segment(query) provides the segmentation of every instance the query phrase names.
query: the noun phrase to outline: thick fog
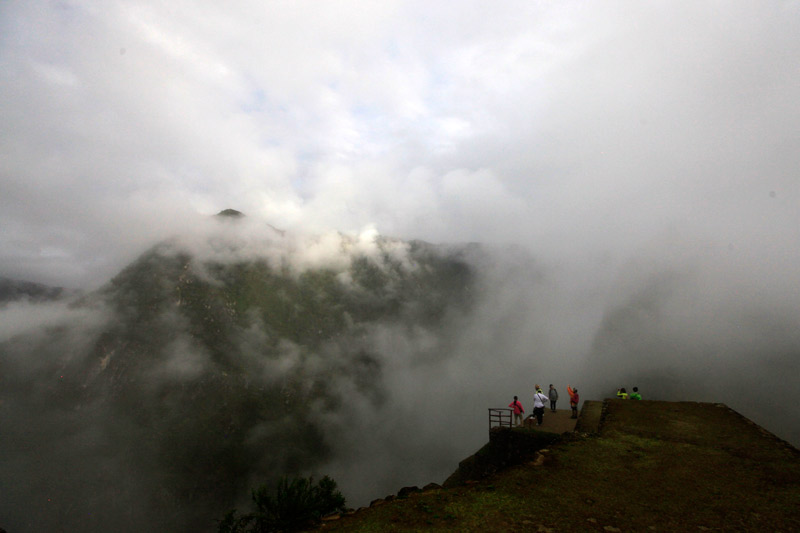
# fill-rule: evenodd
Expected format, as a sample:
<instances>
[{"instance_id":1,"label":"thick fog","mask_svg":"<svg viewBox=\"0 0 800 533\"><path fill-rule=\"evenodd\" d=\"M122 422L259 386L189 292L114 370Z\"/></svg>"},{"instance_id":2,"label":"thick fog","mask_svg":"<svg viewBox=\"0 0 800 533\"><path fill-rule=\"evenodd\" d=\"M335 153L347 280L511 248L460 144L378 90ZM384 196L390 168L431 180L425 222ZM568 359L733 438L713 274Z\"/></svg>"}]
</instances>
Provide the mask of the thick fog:
<instances>
[{"instance_id":1,"label":"thick fog","mask_svg":"<svg viewBox=\"0 0 800 533\"><path fill-rule=\"evenodd\" d=\"M799 2L460 2L457 7L429 2L212 2L4 2L0 16L0 276L87 291L99 288L153 244L182 234L182 245L215 261L290 254L297 270L344 261L337 231L352 237L348 245L368 254L376 234L441 243L481 243L490 253L474 262L481 272L478 305L466 316L454 316L447 336L390 328L371 330L370 345L382 354L383 404L352 393L350 380L334 383L350 401L327 426L335 459L307 473L333 475L352 503L361 504L407 485L442 481L462 459L486 442L486 408L508 405L514 395L529 404L533 383L557 385L565 405L566 384L577 386L583 399L602 399L621 387L638 386L646 399L724 402L791 443L800 445L800 390L791 383L800 368L800 47ZM9 342L68 324L65 353L51 357L80 357L107 316L102 310L18 301L0 307L0 341ZM206 248L206 216L226 208L238 209L265 232L233 236L237 245ZM189 376L206 361L186 337L175 336L174 359L163 371ZM78 432L59 450L75 471L94 460L80 448L94 439ZM40 407L4 393L0 410L5 425ZM46 362L18 358L16 352L0 354L15 376L34 375ZM6 479L39 475L36 463L3 463ZM45 420L51 429L30 428L24 439L68 429L72 415ZM109 472L125 471L125 460L90 449L108 458ZM258 328L242 343L259 343ZM129 497L143 489L131 478ZM42 497L15 493L16 502Z\"/></svg>"}]
</instances>

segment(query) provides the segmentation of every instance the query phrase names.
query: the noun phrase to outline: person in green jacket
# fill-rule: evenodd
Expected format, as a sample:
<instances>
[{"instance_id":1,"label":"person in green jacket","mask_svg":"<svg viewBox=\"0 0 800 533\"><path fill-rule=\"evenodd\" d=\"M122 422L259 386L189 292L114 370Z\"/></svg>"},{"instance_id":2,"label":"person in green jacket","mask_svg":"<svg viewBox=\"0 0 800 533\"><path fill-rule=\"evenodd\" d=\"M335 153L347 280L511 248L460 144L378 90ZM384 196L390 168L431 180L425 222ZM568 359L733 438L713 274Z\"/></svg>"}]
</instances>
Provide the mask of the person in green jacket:
<instances>
[{"instance_id":1,"label":"person in green jacket","mask_svg":"<svg viewBox=\"0 0 800 533\"><path fill-rule=\"evenodd\" d=\"M635 400L641 400L642 398L638 391L638 387L634 387L632 392L629 397L630 399Z\"/></svg>"},{"instance_id":2,"label":"person in green jacket","mask_svg":"<svg viewBox=\"0 0 800 533\"><path fill-rule=\"evenodd\" d=\"M619 389L618 388L617 395L616 393L618 399L628 400L628 395L625 388L624 387Z\"/></svg>"}]
</instances>

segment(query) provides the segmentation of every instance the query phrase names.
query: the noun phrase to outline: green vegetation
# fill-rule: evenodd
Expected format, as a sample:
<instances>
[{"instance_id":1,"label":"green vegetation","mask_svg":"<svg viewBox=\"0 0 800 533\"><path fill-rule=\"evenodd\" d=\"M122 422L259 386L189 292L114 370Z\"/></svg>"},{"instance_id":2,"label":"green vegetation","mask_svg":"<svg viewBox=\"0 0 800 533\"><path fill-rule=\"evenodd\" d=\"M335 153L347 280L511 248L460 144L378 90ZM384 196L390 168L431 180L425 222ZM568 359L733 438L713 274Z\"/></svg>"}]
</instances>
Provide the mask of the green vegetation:
<instances>
[{"instance_id":1,"label":"green vegetation","mask_svg":"<svg viewBox=\"0 0 800 533\"><path fill-rule=\"evenodd\" d=\"M447 489L436 489L410 495L408 499L394 499L325 525L327 531L467 531L800 531L800 452L725 407L712 404L609 400L599 435L575 434L549 446L540 465L532 461L507 469L484 481Z\"/></svg>"},{"instance_id":2,"label":"green vegetation","mask_svg":"<svg viewBox=\"0 0 800 533\"><path fill-rule=\"evenodd\" d=\"M290 481L287 477L281 478L273 492L263 485L251 493L256 507L256 511L237 517L236 510L230 511L219 524L218 533L258 533L299 531L319 523L322 517L332 513L345 511L345 499L340 492L336 490L336 482L326 475L315 485L312 478L295 478Z\"/></svg>"},{"instance_id":3,"label":"green vegetation","mask_svg":"<svg viewBox=\"0 0 800 533\"><path fill-rule=\"evenodd\" d=\"M36 376L14 379L4 378L23 395L50 409L86 413L88 405L95 407L100 415L82 418L80 428L102 426L103 444L126 464L141 465L142 480L129 484L129 500L144 501L163 530L201 529L247 493L249 480L276 481L279 474L313 470L330 457L331 449L324 415L339 413L357 401L379 406L388 398L383 377L387 357L371 332L388 328L424 332L445 341L453 318L470 312L475 273L458 250L445 249L421 242L405 243L381 238L365 253L343 236L338 260L308 268L294 267L293 251L237 256L234 242L230 255L220 253L203 260L177 241L163 242L144 253L99 291L86 295L79 304L106 309L108 321L86 333L83 345L72 342L70 329L54 329L18 345L18 352L35 354L44 363ZM118 497L103 508L110 515L123 515L129 501ZM133 494L140 484L159 487L140 496ZM98 467L101 480L107 471Z\"/></svg>"}]
</instances>

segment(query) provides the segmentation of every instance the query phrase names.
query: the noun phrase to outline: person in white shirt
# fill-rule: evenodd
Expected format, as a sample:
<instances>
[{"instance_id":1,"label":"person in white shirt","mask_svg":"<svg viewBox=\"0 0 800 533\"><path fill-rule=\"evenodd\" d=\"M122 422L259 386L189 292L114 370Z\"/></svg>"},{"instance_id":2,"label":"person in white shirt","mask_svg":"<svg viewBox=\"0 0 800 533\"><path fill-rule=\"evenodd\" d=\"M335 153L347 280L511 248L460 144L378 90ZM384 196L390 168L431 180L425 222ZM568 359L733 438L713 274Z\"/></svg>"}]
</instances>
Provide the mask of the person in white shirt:
<instances>
[{"instance_id":1,"label":"person in white shirt","mask_svg":"<svg viewBox=\"0 0 800 533\"><path fill-rule=\"evenodd\" d=\"M541 388L537 388L536 392L534 396L534 406L533 413L536 418L537 422L537 426L542 424L545 405L549 400L542 392Z\"/></svg>"}]
</instances>

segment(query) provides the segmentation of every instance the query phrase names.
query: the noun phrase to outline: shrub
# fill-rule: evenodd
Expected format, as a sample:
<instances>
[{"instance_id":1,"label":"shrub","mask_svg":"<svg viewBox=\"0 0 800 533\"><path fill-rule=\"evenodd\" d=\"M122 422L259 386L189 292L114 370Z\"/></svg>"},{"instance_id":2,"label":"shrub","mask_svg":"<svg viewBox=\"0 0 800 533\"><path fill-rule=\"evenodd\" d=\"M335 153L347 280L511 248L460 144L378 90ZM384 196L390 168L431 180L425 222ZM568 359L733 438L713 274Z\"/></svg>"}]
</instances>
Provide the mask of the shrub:
<instances>
[{"instance_id":1,"label":"shrub","mask_svg":"<svg viewBox=\"0 0 800 533\"><path fill-rule=\"evenodd\" d=\"M288 477L282 477L278 482L275 490L269 490L265 484L251 492L256 508L254 512L238 517L235 510L229 511L219 523L219 533L257 533L297 531L317 524L323 516L339 511L343 511L345 507L345 499L340 492L336 490L336 482L326 475L315 485L312 478L295 478L290 481Z\"/></svg>"}]
</instances>

